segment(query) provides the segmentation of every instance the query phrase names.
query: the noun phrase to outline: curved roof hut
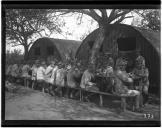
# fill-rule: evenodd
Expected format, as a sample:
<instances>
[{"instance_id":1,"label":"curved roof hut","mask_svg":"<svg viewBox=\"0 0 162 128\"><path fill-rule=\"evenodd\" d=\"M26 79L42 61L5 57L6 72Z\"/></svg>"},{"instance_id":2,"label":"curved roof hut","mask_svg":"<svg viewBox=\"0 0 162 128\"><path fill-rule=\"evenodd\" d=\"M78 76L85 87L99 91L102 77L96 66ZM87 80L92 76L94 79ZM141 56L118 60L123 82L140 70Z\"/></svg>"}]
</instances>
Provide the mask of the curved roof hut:
<instances>
[{"instance_id":1,"label":"curved roof hut","mask_svg":"<svg viewBox=\"0 0 162 128\"><path fill-rule=\"evenodd\" d=\"M37 58L47 59L47 58L52 56L53 57L58 59L59 60L63 60L64 62L66 54L69 54L71 51L72 57L75 57L76 52L81 43L80 41L69 40L59 39L49 38L43 37L45 38L40 38L34 42L34 43L31 47L29 51L29 59L39 59Z\"/></svg>"},{"instance_id":2,"label":"curved roof hut","mask_svg":"<svg viewBox=\"0 0 162 128\"><path fill-rule=\"evenodd\" d=\"M160 33L141 29L142 28L133 27L128 25L120 24L113 24L108 27L107 25L106 37L100 49L101 56L102 55L108 53L112 54L114 56L124 53L128 53L134 51L140 51L140 54L145 57L146 61L146 65L149 69L150 75L150 82L155 84L156 85L160 85ZM94 41L98 32L98 29L96 29L84 39L78 50L75 57L81 60L84 60L84 62L88 62L90 53L93 46ZM128 42L122 41L119 40L126 39L127 37Z\"/></svg>"}]
</instances>

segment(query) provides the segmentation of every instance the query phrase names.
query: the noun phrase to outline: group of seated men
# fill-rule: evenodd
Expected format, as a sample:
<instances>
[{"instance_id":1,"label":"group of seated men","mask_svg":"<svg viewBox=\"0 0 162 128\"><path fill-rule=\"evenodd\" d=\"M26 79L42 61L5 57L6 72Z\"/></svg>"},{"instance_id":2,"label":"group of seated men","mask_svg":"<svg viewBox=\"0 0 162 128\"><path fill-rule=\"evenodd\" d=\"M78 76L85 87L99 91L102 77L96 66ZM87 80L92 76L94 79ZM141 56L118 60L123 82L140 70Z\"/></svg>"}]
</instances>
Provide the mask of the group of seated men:
<instances>
[{"instance_id":1,"label":"group of seated men","mask_svg":"<svg viewBox=\"0 0 162 128\"><path fill-rule=\"evenodd\" d=\"M69 97L74 97L78 95L77 90L72 88L81 88L86 90L90 90L101 91L99 82L95 81L97 74L103 74L104 77L109 78L109 82L106 88L111 88L113 93L120 95L133 95L136 97L135 104L135 111L140 111L144 104L146 103L148 96L149 81L148 78L149 72L145 65L145 60L143 56L138 56L135 61L136 63L134 68L131 72L127 73L126 71L127 61L121 57L117 59L115 64L113 63L113 59L109 58L107 66L103 69L99 69L95 70L93 66L89 65L87 69L81 71L81 64L76 62L72 64L65 64L61 61L53 60L47 65L45 61L36 60L34 64L29 64L28 62L21 64L11 64L6 67L6 78L12 82L15 82L17 78L23 80L25 86L35 88L40 87L43 92L47 92L53 95L53 94L58 93L62 96L63 91L61 87L68 87L65 91L65 96Z\"/></svg>"}]
</instances>

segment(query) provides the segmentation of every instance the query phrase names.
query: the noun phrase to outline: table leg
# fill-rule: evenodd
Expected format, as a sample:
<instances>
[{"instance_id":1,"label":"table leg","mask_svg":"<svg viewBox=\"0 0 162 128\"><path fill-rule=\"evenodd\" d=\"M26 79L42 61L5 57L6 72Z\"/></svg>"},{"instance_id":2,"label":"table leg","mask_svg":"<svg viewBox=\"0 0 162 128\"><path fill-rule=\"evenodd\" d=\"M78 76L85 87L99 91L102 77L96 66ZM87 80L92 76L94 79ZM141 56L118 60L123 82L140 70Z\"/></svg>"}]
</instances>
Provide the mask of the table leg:
<instances>
[{"instance_id":1,"label":"table leg","mask_svg":"<svg viewBox=\"0 0 162 128\"><path fill-rule=\"evenodd\" d=\"M121 107L123 111L126 111L126 98L125 97L121 97Z\"/></svg>"}]
</instances>

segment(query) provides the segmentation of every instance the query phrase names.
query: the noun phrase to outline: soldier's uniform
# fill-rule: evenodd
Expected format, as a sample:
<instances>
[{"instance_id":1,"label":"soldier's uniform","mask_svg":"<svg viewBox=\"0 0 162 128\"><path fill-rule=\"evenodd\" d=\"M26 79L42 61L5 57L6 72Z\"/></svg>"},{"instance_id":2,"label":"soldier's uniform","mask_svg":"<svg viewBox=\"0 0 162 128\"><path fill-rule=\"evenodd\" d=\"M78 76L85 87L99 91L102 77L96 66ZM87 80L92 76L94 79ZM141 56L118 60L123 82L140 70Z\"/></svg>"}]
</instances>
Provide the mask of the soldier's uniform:
<instances>
[{"instance_id":1,"label":"soldier's uniform","mask_svg":"<svg viewBox=\"0 0 162 128\"><path fill-rule=\"evenodd\" d=\"M145 67L145 61L144 57L140 56L138 56L136 60L136 66L133 70L132 72L132 76L134 80L134 86L136 90L139 90L142 94L144 99L144 103L147 102L148 94L149 82L149 78L148 80L149 73L148 68Z\"/></svg>"},{"instance_id":2,"label":"soldier's uniform","mask_svg":"<svg viewBox=\"0 0 162 128\"><path fill-rule=\"evenodd\" d=\"M139 91L131 89L128 89L130 88L128 87L133 85L133 80L125 70L127 63L127 61L126 61L121 58L119 58L118 60L117 58L116 64L115 79L115 93L119 94L120 95L125 95L129 96L131 95L136 96L136 110L139 111L140 109L139 110L140 106L140 95L141 95ZM126 86L127 85L129 86Z\"/></svg>"}]
</instances>

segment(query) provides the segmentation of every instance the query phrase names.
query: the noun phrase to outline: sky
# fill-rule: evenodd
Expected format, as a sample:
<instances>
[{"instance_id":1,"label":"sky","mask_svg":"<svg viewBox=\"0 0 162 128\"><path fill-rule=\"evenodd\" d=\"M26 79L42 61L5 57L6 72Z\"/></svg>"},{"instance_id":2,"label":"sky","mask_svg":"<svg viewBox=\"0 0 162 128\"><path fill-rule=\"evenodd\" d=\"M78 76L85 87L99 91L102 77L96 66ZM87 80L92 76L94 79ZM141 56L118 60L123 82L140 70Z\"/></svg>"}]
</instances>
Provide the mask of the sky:
<instances>
[{"instance_id":1,"label":"sky","mask_svg":"<svg viewBox=\"0 0 162 128\"><path fill-rule=\"evenodd\" d=\"M85 38L80 38L83 37L84 37L93 31L98 28L98 26L97 22L93 20L92 22L92 18L86 15L83 15L82 23L81 24L77 24L77 15L72 15L74 16L69 15L68 17L68 15L65 17L63 17L65 21L66 25L62 28L63 32L62 34L54 33L49 37L52 38L64 39L71 40L77 40L81 41ZM24 53L24 49L23 46L11 47L10 45L6 45L6 50L13 51L14 49L18 49L21 50L21 53ZM133 20L133 18L128 18L123 21L124 24L132 25L131 24ZM72 35L67 35L66 32L72 33L70 34ZM36 39L40 38L38 35ZM45 36L42 32L43 36L44 38ZM127 14L130 15L132 14Z\"/></svg>"}]
</instances>

